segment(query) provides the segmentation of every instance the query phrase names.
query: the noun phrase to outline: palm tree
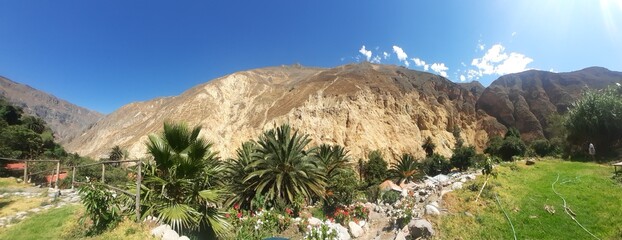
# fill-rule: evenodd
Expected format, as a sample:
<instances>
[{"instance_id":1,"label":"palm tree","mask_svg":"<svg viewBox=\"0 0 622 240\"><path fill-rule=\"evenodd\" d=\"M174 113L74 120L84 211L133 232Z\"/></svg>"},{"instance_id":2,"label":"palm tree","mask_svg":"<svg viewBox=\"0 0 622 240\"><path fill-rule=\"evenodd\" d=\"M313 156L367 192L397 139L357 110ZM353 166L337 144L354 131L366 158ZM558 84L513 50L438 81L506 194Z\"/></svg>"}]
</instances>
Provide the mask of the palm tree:
<instances>
[{"instance_id":1,"label":"palm tree","mask_svg":"<svg viewBox=\"0 0 622 240\"><path fill-rule=\"evenodd\" d=\"M242 144L241 147L236 150L236 158L230 159L225 163L225 178L229 180L228 185L232 194L227 201L227 205L239 204L244 209L250 209L252 200L255 195L254 189L250 188L248 183L243 180L255 169L248 166L256 159L254 157L256 152L257 144L253 141L247 141Z\"/></svg>"},{"instance_id":2,"label":"palm tree","mask_svg":"<svg viewBox=\"0 0 622 240\"><path fill-rule=\"evenodd\" d=\"M111 161L115 161L123 159L124 155L125 155L123 150L117 145L112 148L110 153L109 154L109 160Z\"/></svg>"},{"instance_id":3,"label":"palm tree","mask_svg":"<svg viewBox=\"0 0 622 240\"><path fill-rule=\"evenodd\" d=\"M430 136L428 136L425 140L421 147L423 148L426 153L426 156L431 156L434 154L434 150L436 146Z\"/></svg>"},{"instance_id":4,"label":"palm tree","mask_svg":"<svg viewBox=\"0 0 622 240\"><path fill-rule=\"evenodd\" d=\"M248 166L255 169L244 180L256 193L264 196L267 202L282 202L286 204L295 202L296 196L302 196L308 199L316 196L323 197L325 182L324 171L319 162L313 157L308 155L305 149L311 140L304 134L300 135L297 131L292 131L289 125L285 124L275 129L266 131L259 139L257 151L255 155L255 160Z\"/></svg>"},{"instance_id":5,"label":"palm tree","mask_svg":"<svg viewBox=\"0 0 622 240\"><path fill-rule=\"evenodd\" d=\"M326 179L330 179L344 170L350 168L350 162L349 151L343 147L339 145L335 145L333 146L325 144L321 144L313 154L321 163L325 171L325 175Z\"/></svg>"},{"instance_id":6,"label":"palm tree","mask_svg":"<svg viewBox=\"0 0 622 240\"><path fill-rule=\"evenodd\" d=\"M392 177L399 183L407 181L412 181L416 176L419 172L418 169L419 165L413 157L413 156L405 152L401 157L396 163L392 164L391 168L389 171Z\"/></svg>"},{"instance_id":7,"label":"palm tree","mask_svg":"<svg viewBox=\"0 0 622 240\"><path fill-rule=\"evenodd\" d=\"M150 135L149 140L146 144L148 151L153 157L153 161L147 163L143 172L144 176L141 206L144 210L144 216L155 215L178 231L190 230L201 234L223 236L228 233L230 225L224 219L224 214L218 210L218 203L223 194L219 187L221 183L219 179L223 169L215 153L211 151L212 144L198 137L201 128L197 126L191 130L185 124L177 124L165 123L162 136Z\"/></svg>"}]
</instances>

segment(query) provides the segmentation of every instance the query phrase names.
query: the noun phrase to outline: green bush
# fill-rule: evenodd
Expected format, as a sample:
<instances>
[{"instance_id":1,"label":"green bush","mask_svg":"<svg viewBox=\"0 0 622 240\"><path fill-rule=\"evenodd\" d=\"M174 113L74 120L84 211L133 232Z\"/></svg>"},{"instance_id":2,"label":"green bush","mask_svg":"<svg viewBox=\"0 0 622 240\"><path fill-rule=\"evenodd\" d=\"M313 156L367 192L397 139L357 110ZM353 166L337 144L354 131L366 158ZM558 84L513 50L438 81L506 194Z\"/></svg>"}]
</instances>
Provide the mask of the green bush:
<instances>
[{"instance_id":1,"label":"green bush","mask_svg":"<svg viewBox=\"0 0 622 240\"><path fill-rule=\"evenodd\" d=\"M504 138L494 137L490 139L484 152L494 156L498 156L505 161L511 161L513 156L520 156L524 155L527 148L523 141L520 139L520 135L518 131L514 128L510 128L506 133Z\"/></svg>"},{"instance_id":2,"label":"green bush","mask_svg":"<svg viewBox=\"0 0 622 240\"><path fill-rule=\"evenodd\" d=\"M556 148L549 140L545 139L540 139L533 141L530 145L530 147L537 155L541 157L553 155L556 151Z\"/></svg>"},{"instance_id":3,"label":"green bush","mask_svg":"<svg viewBox=\"0 0 622 240\"><path fill-rule=\"evenodd\" d=\"M324 206L330 212L338 206L343 206L352 204L353 200L358 184L357 174L351 169L345 169L336 175L330 180L326 190L326 196Z\"/></svg>"},{"instance_id":4,"label":"green bush","mask_svg":"<svg viewBox=\"0 0 622 240\"><path fill-rule=\"evenodd\" d=\"M452 166L459 169L463 171L467 170L469 167L473 166L473 158L474 158L476 154L475 149L473 146L468 147L462 146L458 147L456 147L453 152L453 154L450 160Z\"/></svg>"},{"instance_id":5,"label":"green bush","mask_svg":"<svg viewBox=\"0 0 622 240\"><path fill-rule=\"evenodd\" d=\"M393 190L389 190L389 191L383 193L382 196L382 202L390 204L393 204L399 200L401 196L399 192Z\"/></svg>"},{"instance_id":6,"label":"green bush","mask_svg":"<svg viewBox=\"0 0 622 240\"><path fill-rule=\"evenodd\" d=\"M119 209L111 192L100 183L92 183L81 186L78 190L80 194L82 202L85 208L86 215L82 217L81 222L85 221L87 216L92 220L93 224L88 233L90 235L96 235L117 224L122 218L120 209Z\"/></svg>"},{"instance_id":7,"label":"green bush","mask_svg":"<svg viewBox=\"0 0 622 240\"><path fill-rule=\"evenodd\" d=\"M422 169L426 174L430 176L434 176L443 173L441 174L446 174L450 172L451 168L452 167L450 163L446 158L441 155L437 154L433 154L425 159L422 164Z\"/></svg>"}]
</instances>

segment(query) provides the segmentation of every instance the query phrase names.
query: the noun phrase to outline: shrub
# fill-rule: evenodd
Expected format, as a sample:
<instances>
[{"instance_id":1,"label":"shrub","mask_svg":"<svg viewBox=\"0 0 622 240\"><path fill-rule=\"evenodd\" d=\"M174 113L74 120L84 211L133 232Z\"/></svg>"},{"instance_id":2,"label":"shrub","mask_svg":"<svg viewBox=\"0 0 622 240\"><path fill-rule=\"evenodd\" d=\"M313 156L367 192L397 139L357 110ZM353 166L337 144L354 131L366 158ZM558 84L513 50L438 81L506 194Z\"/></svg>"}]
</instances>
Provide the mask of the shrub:
<instances>
[{"instance_id":1,"label":"shrub","mask_svg":"<svg viewBox=\"0 0 622 240\"><path fill-rule=\"evenodd\" d=\"M371 186L369 186L365 191L366 200L369 202L373 202L374 203L378 201L379 193L379 187L375 185Z\"/></svg>"},{"instance_id":2,"label":"shrub","mask_svg":"<svg viewBox=\"0 0 622 240\"><path fill-rule=\"evenodd\" d=\"M351 205L358 185L357 174L351 169L347 169L342 171L331 179L327 187L325 201L325 207L330 213L330 209L333 209L338 206Z\"/></svg>"},{"instance_id":3,"label":"shrub","mask_svg":"<svg viewBox=\"0 0 622 240\"><path fill-rule=\"evenodd\" d=\"M545 139L540 139L533 141L530 146L530 147L539 157L547 156L551 155L556 151L555 146L552 145L551 142Z\"/></svg>"},{"instance_id":4,"label":"shrub","mask_svg":"<svg viewBox=\"0 0 622 240\"><path fill-rule=\"evenodd\" d=\"M450 159L451 165L463 171L467 170L469 167L473 166L473 159L476 155L475 148L471 146L470 147L460 146L462 147L457 147L454 149L452 157Z\"/></svg>"},{"instance_id":5,"label":"shrub","mask_svg":"<svg viewBox=\"0 0 622 240\"><path fill-rule=\"evenodd\" d=\"M382 200L384 203L393 204L397 202L400 198L401 196L399 192L393 190L389 190L389 191L383 193L382 196Z\"/></svg>"},{"instance_id":6,"label":"shrub","mask_svg":"<svg viewBox=\"0 0 622 240\"><path fill-rule=\"evenodd\" d=\"M338 236L337 230L334 229L329 227L329 226L324 223L323 223L316 227L313 227L305 234L304 239L307 240L334 240L339 239Z\"/></svg>"},{"instance_id":7,"label":"shrub","mask_svg":"<svg viewBox=\"0 0 622 240\"><path fill-rule=\"evenodd\" d=\"M122 219L120 208L115 204L113 194L105 188L101 183L93 183L89 184L85 184L78 189L81 199L87 213L80 220L83 224L87 217L92 220L93 224L88 233L90 235L96 235L117 224Z\"/></svg>"},{"instance_id":8,"label":"shrub","mask_svg":"<svg viewBox=\"0 0 622 240\"><path fill-rule=\"evenodd\" d=\"M427 175L433 176L443 173L441 174L446 174L450 172L451 168L451 164L450 163L446 158L441 155L437 154L433 154L432 156L426 158L423 162L422 166L423 170Z\"/></svg>"},{"instance_id":9,"label":"shrub","mask_svg":"<svg viewBox=\"0 0 622 240\"><path fill-rule=\"evenodd\" d=\"M498 156L505 161L511 161L513 156L521 156L525 154L526 148L524 142L520 139L520 135L518 131L514 128L510 128L506 133L504 138L494 137L490 139L484 152L494 156Z\"/></svg>"}]
</instances>

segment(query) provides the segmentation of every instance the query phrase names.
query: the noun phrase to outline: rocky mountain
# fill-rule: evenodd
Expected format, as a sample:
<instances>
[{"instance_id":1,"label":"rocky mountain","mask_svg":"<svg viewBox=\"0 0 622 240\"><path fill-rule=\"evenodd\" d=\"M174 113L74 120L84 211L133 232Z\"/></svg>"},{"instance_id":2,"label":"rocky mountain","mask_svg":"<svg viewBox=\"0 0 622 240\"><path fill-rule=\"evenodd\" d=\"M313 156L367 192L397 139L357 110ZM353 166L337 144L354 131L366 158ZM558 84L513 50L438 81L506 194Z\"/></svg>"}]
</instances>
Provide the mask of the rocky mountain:
<instances>
[{"instance_id":1,"label":"rocky mountain","mask_svg":"<svg viewBox=\"0 0 622 240\"><path fill-rule=\"evenodd\" d=\"M186 122L190 125L203 125L201 135L212 142L222 157L230 157L236 148L244 141L257 138L260 133L283 123L290 123L293 127L309 134L313 140L313 144L324 143L345 145L355 158L364 157L370 150L381 149L390 161L400 153L409 152L421 158L424 154L420 147L424 138L431 136L437 144L437 152L448 156L455 143L452 131L456 127L460 128L466 143L482 148L486 143L490 134L501 134L506 128L484 112L476 109L476 98L471 91L437 75L407 69L403 67L363 63L347 65L329 69L294 66L273 67L239 72L216 79L192 88L178 96L157 99L129 104L108 115L66 146L68 150L92 157L103 157L113 146L118 145L128 150L132 158L145 156L145 143L149 134L160 133L164 121Z\"/></svg>"},{"instance_id":2,"label":"rocky mountain","mask_svg":"<svg viewBox=\"0 0 622 240\"><path fill-rule=\"evenodd\" d=\"M544 137L544 131L548 125L547 118L552 113L565 113L568 108L581 94L585 89L601 89L618 82L622 82L622 72L617 72L599 67L592 67L581 70L565 73L556 73L534 70L513 74L506 75L499 78L483 91L477 102L477 108L496 118L501 123L506 126L516 126L521 133L524 140L529 140Z\"/></svg>"},{"instance_id":3,"label":"rocky mountain","mask_svg":"<svg viewBox=\"0 0 622 240\"><path fill-rule=\"evenodd\" d=\"M67 143L77 135L81 133L87 128L102 118L103 114L80 107L41 91L35 89L27 85L14 82L4 77L0 77L0 97L4 98L16 105L23 108L24 112L30 115L37 116L44 120L50 127L54 131L55 137L60 143Z\"/></svg>"}]
</instances>

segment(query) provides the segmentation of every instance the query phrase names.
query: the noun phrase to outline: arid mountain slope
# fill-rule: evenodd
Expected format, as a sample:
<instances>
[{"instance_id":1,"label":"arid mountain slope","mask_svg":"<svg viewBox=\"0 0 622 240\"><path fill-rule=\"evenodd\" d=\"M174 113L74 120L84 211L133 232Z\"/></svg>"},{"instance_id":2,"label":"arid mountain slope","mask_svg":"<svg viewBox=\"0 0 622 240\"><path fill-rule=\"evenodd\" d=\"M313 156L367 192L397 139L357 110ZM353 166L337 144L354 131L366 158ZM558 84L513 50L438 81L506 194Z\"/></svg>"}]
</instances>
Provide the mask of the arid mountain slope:
<instances>
[{"instance_id":1,"label":"arid mountain slope","mask_svg":"<svg viewBox=\"0 0 622 240\"><path fill-rule=\"evenodd\" d=\"M565 73L555 73L543 71L532 70L520 73L505 75L494 81L490 86L486 88L477 102L477 107L495 118L504 125L517 127L525 140L530 140L543 137L547 125L547 118L553 112L565 113L570 105L580 96L582 91L589 89L601 89L618 82L622 82L622 72L609 71L608 69L597 67L592 67L577 71Z\"/></svg>"},{"instance_id":2,"label":"arid mountain slope","mask_svg":"<svg viewBox=\"0 0 622 240\"><path fill-rule=\"evenodd\" d=\"M80 107L54 96L38 90L26 85L14 82L4 77L0 77L0 96L6 99L16 105L22 107L27 114L39 117L45 121L50 127L54 131L55 137L60 143L66 143L77 135L81 133L87 128L105 116L100 113Z\"/></svg>"},{"instance_id":3,"label":"arid mountain slope","mask_svg":"<svg viewBox=\"0 0 622 240\"><path fill-rule=\"evenodd\" d=\"M72 151L94 157L104 156L113 146L118 145L129 150L131 157L141 157L145 155L145 142L149 134L161 132L163 121L174 121L203 126L202 136L214 143L216 149L221 152L223 157L230 157L234 151L244 140L255 139L263 131L288 122L296 128L309 134L315 143L336 143L346 146L355 158L362 157L371 150L382 149L389 160L403 152L410 152L420 157L424 155L420 147L424 138L430 136L436 141L438 152L448 155L455 142L451 132L454 127L460 127L467 143L482 147L487 141L489 132L497 134L506 130L495 119L475 109L476 98L471 92L440 76L406 69L401 67L363 63L328 69L294 67L275 67L239 72L201 84L177 96L129 104L110 114L65 147Z\"/></svg>"}]
</instances>

